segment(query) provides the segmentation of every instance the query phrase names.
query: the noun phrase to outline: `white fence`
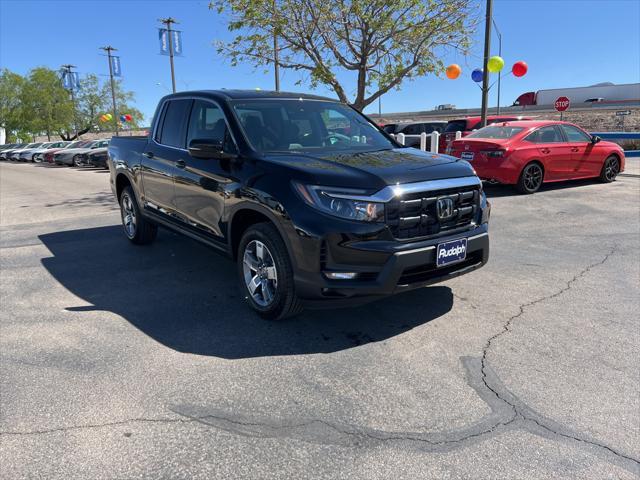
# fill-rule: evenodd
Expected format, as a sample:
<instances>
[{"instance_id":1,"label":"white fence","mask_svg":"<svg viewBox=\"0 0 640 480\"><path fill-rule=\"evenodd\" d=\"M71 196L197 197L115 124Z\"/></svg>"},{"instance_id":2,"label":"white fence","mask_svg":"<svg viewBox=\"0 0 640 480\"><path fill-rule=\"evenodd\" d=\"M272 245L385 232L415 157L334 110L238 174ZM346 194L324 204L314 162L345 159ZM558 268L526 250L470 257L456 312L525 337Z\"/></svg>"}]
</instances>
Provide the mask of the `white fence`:
<instances>
[{"instance_id":1,"label":"white fence","mask_svg":"<svg viewBox=\"0 0 640 480\"><path fill-rule=\"evenodd\" d=\"M439 146L440 132L435 131L430 134L424 133L424 132L418 135L406 135L402 133L396 134L390 134L396 141L402 145L405 145L407 139L420 139L420 150L427 151L427 137L430 137L430 151L433 153L439 153ZM463 137L461 131L455 131L455 141Z\"/></svg>"}]
</instances>

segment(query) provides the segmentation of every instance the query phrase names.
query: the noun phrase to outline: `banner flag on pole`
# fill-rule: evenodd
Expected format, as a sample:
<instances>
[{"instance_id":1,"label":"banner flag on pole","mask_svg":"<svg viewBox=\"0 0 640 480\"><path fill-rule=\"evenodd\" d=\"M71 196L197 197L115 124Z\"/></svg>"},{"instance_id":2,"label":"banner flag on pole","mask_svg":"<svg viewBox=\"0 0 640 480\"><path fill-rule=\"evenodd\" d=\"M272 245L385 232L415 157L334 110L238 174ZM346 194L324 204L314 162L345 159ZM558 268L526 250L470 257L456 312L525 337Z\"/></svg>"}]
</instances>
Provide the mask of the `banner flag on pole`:
<instances>
[{"instance_id":1,"label":"banner flag on pole","mask_svg":"<svg viewBox=\"0 0 640 480\"><path fill-rule=\"evenodd\" d=\"M162 27L159 31L160 53L160 54L165 55L169 55L168 33L167 29L162 29Z\"/></svg>"},{"instance_id":2,"label":"banner flag on pole","mask_svg":"<svg viewBox=\"0 0 640 480\"><path fill-rule=\"evenodd\" d=\"M62 81L64 89L72 90L80 88L80 83L79 76L78 72L70 72L66 70L62 70Z\"/></svg>"},{"instance_id":3,"label":"banner flag on pole","mask_svg":"<svg viewBox=\"0 0 640 480\"><path fill-rule=\"evenodd\" d=\"M173 54L176 56L181 56L183 52L182 35L182 31L172 30L171 32L172 36L171 38L173 50ZM159 36L160 54L165 55L169 55L169 44L168 29L159 28Z\"/></svg>"},{"instance_id":4,"label":"banner flag on pole","mask_svg":"<svg viewBox=\"0 0 640 480\"><path fill-rule=\"evenodd\" d=\"M173 30L172 33L172 43L173 51L174 55L179 56L183 55L182 54L182 39L181 35L182 33L181 31Z\"/></svg>"},{"instance_id":5,"label":"banner flag on pole","mask_svg":"<svg viewBox=\"0 0 640 480\"><path fill-rule=\"evenodd\" d=\"M116 77L121 77L122 74L121 69L120 57L118 56L112 56L111 59L112 68L113 76Z\"/></svg>"}]
</instances>

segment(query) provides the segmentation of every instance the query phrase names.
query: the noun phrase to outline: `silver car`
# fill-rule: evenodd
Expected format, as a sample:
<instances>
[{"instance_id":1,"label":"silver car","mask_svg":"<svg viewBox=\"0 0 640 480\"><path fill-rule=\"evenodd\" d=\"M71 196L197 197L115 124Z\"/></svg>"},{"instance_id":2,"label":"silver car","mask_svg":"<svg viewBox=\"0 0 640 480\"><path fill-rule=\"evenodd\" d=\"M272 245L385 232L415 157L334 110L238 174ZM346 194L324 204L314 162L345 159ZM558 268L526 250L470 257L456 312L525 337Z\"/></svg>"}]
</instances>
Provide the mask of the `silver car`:
<instances>
[{"instance_id":1,"label":"silver car","mask_svg":"<svg viewBox=\"0 0 640 480\"><path fill-rule=\"evenodd\" d=\"M59 141L55 142L44 144L40 147L34 150L32 154L32 160L39 163L44 161L44 155L50 151L60 149L65 147L72 142L64 141Z\"/></svg>"},{"instance_id":2,"label":"silver car","mask_svg":"<svg viewBox=\"0 0 640 480\"><path fill-rule=\"evenodd\" d=\"M20 159L20 155L23 151L33 149L40 147L42 144L41 142L39 143L32 143L28 144L22 148L14 150L10 153L8 155L7 159L15 161Z\"/></svg>"},{"instance_id":3,"label":"silver car","mask_svg":"<svg viewBox=\"0 0 640 480\"><path fill-rule=\"evenodd\" d=\"M77 166L81 166L82 164L80 155L91 151L92 149L104 147L108 145L109 140L101 140L87 141L71 148L66 148L55 153L53 159L55 164L60 165Z\"/></svg>"}]
</instances>

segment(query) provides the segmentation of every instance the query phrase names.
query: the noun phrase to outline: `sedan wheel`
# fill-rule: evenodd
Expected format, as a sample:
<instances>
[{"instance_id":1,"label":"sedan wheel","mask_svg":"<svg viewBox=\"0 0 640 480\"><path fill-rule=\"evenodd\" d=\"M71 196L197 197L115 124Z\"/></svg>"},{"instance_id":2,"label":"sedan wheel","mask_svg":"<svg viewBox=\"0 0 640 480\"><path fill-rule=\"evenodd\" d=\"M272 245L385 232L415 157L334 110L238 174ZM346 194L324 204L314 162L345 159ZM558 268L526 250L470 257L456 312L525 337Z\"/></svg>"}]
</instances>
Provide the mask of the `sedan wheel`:
<instances>
[{"instance_id":1,"label":"sedan wheel","mask_svg":"<svg viewBox=\"0 0 640 480\"><path fill-rule=\"evenodd\" d=\"M522 193L530 194L534 193L539 189L543 182L544 174L543 170L540 164L536 163L529 163L523 170L517 184L517 189Z\"/></svg>"},{"instance_id":2,"label":"sedan wheel","mask_svg":"<svg viewBox=\"0 0 640 480\"><path fill-rule=\"evenodd\" d=\"M73 158L73 162L76 167L81 167L82 165L81 161L80 160L79 156L74 156Z\"/></svg>"},{"instance_id":3,"label":"sedan wheel","mask_svg":"<svg viewBox=\"0 0 640 480\"><path fill-rule=\"evenodd\" d=\"M610 156L605 160L600 176L600 180L606 183L610 183L614 181L620 172L620 160L615 156Z\"/></svg>"}]
</instances>

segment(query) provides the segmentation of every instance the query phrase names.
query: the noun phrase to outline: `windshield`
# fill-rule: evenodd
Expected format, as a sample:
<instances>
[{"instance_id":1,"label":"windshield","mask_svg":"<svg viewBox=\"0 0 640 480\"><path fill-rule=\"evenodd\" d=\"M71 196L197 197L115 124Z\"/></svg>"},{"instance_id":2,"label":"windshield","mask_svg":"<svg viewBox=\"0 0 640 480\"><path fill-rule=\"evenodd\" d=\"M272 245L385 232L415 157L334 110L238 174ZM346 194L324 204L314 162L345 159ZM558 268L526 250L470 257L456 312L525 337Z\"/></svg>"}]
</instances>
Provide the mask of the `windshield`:
<instances>
[{"instance_id":1,"label":"windshield","mask_svg":"<svg viewBox=\"0 0 640 480\"><path fill-rule=\"evenodd\" d=\"M29 144L25 147L28 148L33 148L38 147L42 144L40 143L31 143L33 144Z\"/></svg>"},{"instance_id":2,"label":"windshield","mask_svg":"<svg viewBox=\"0 0 640 480\"><path fill-rule=\"evenodd\" d=\"M467 121L465 120L452 120L447 123L447 124L444 130L444 132L448 132L465 131L466 129Z\"/></svg>"},{"instance_id":3,"label":"windshield","mask_svg":"<svg viewBox=\"0 0 640 480\"><path fill-rule=\"evenodd\" d=\"M511 138L524 130L522 127L498 126L487 126L476 131L468 135L467 138L477 138L500 139L507 139Z\"/></svg>"},{"instance_id":4,"label":"windshield","mask_svg":"<svg viewBox=\"0 0 640 480\"><path fill-rule=\"evenodd\" d=\"M233 108L248 140L256 150L264 152L307 152L318 153L341 152L361 152L395 148L394 144L363 116L348 106L335 102L297 99L297 100L266 99L268 100L244 100L231 102Z\"/></svg>"},{"instance_id":5,"label":"windshield","mask_svg":"<svg viewBox=\"0 0 640 480\"><path fill-rule=\"evenodd\" d=\"M83 141L76 141L67 145L65 148L76 148L80 146L86 142Z\"/></svg>"}]
</instances>

